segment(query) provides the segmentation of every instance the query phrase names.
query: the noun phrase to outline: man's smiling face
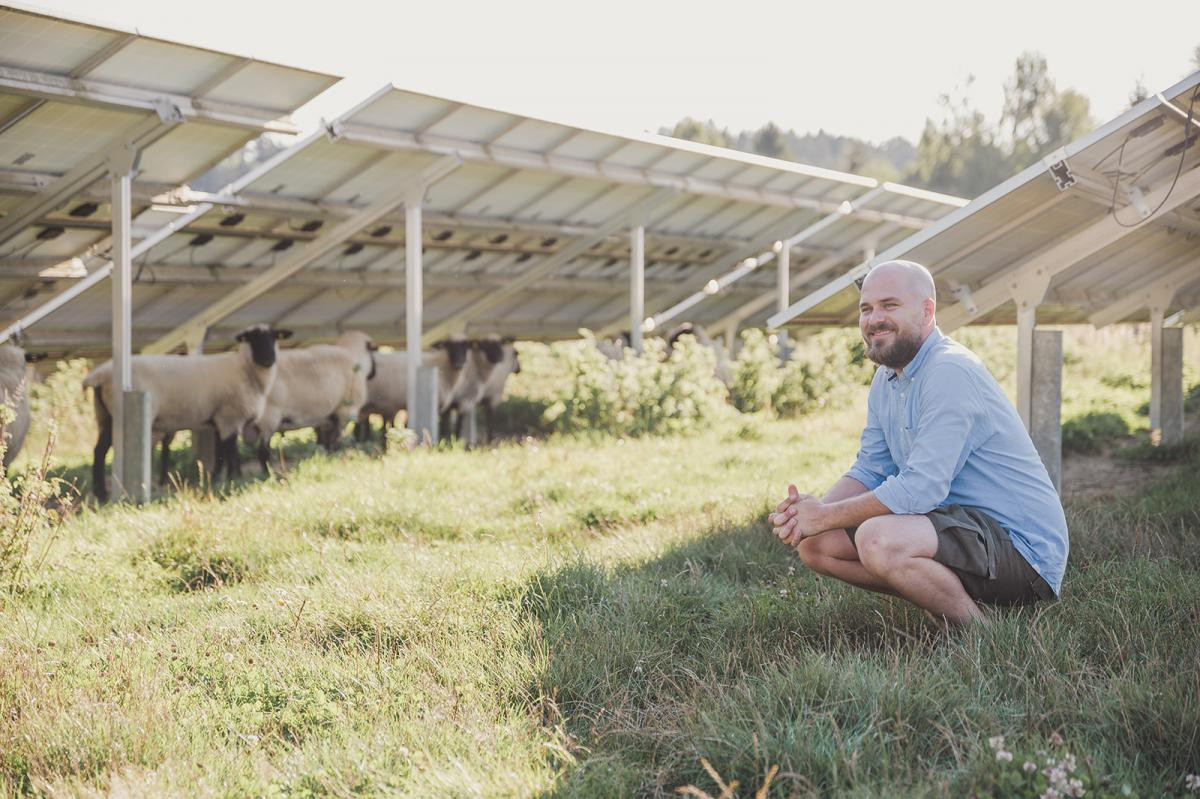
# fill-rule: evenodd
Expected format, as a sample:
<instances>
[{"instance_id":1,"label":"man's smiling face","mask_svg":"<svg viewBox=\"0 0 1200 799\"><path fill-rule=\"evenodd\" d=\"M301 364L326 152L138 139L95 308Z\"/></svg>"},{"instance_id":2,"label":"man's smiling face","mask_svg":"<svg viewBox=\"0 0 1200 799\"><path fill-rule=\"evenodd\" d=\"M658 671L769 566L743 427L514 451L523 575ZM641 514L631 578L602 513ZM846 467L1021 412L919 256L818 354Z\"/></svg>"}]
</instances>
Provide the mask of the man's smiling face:
<instances>
[{"instance_id":1,"label":"man's smiling face","mask_svg":"<svg viewBox=\"0 0 1200 799\"><path fill-rule=\"evenodd\" d=\"M926 291L921 277L898 265L884 264L872 270L863 283L860 298L860 328L866 347L866 354L873 362L896 370L903 369L915 356L933 324L933 307L932 292Z\"/></svg>"}]
</instances>

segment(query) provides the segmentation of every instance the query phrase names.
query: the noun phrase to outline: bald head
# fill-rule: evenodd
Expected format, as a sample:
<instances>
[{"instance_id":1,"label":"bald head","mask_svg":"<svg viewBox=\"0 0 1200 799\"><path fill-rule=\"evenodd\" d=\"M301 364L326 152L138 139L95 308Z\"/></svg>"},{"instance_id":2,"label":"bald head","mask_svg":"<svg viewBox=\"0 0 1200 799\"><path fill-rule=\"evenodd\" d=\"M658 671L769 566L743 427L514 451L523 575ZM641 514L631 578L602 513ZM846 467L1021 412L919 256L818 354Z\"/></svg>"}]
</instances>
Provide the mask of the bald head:
<instances>
[{"instance_id":1,"label":"bald head","mask_svg":"<svg viewBox=\"0 0 1200 799\"><path fill-rule=\"evenodd\" d=\"M925 267L911 261L887 261L876 266L867 275L861 287L859 308L860 314L859 322L869 358L879 364L900 370L910 362L935 326L936 290L932 277Z\"/></svg>"},{"instance_id":2,"label":"bald head","mask_svg":"<svg viewBox=\"0 0 1200 799\"><path fill-rule=\"evenodd\" d=\"M902 260L893 260L884 262L873 267L864 280L862 289L865 293L870 283L872 290L882 290L885 286L889 289L888 293L903 297L917 305L927 299L936 302L936 288L931 274L925 267L915 262Z\"/></svg>"}]
</instances>

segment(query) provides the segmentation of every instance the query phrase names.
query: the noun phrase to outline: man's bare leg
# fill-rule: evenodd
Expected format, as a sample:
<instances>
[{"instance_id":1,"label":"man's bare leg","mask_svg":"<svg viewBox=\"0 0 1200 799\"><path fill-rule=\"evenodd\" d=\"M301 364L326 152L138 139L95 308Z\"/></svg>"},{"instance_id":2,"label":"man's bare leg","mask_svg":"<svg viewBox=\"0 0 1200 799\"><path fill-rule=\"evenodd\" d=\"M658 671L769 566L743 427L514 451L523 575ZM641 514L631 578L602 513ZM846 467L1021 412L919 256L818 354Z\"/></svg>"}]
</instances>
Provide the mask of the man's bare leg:
<instances>
[{"instance_id":1,"label":"man's bare leg","mask_svg":"<svg viewBox=\"0 0 1200 799\"><path fill-rule=\"evenodd\" d=\"M858 587L885 594L898 595L887 582L866 569L859 559L858 553L844 529L834 529L801 539L796 548L803 562L813 570Z\"/></svg>"},{"instance_id":2,"label":"man's bare leg","mask_svg":"<svg viewBox=\"0 0 1200 799\"><path fill-rule=\"evenodd\" d=\"M887 515L872 518L860 525L856 533L856 542L861 566L899 595L931 613L936 618L943 618L952 623L959 624L985 620L984 614L967 593L957 576L947 567L933 560L937 550L937 535L932 523L924 515Z\"/></svg>"}]
</instances>

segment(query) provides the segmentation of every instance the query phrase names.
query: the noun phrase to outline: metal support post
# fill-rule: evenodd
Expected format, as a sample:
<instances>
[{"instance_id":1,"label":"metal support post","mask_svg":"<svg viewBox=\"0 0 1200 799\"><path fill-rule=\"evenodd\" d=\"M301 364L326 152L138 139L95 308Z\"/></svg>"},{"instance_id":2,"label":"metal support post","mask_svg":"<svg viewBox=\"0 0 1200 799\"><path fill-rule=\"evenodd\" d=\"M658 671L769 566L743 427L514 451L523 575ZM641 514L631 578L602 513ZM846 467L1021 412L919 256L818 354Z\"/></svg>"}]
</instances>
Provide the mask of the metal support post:
<instances>
[{"instance_id":1,"label":"metal support post","mask_svg":"<svg viewBox=\"0 0 1200 799\"><path fill-rule=\"evenodd\" d=\"M409 414L409 426L417 435L419 443L423 443L427 433L431 444L437 443L437 379L428 384L420 383L422 353L421 340L423 325L423 266L422 207L426 188L422 185L413 188L404 198L405 224L406 349L407 393L406 405L414 412ZM433 404L428 404L430 390L433 394Z\"/></svg>"},{"instance_id":2,"label":"metal support post","mask_svg":"<svg viewBox=\"0 0 1200 799\"><path fill-rule=\"evenodd\" d=\"M124 411L125 395L132 390L131 316L132 310L131 229L131 178L136 169L139 156L139 152L125 145L115 149L106 159L111 178L112 258L114 269L111 299L112 325L112 392L113 446L114 450L113 471L119 491L126 494L125 481L127 461L126 444L137 440L127 439L124 429L126 418ZM149 439L143 443L149 447Z\"/></svg>"},{"instance_id":3,"label":"metal support post","mask_svg":"<svg viewBox=\"0 0 1200 799\"><path fill-rule=\"evenodd\" d=\"M637 224L631 231L630 312L630 339L632 348L639 354L643 351L643 326L645 307L645 227Z\"/></svg>"},{"instance_id":4,"label":"metal support post","mask_svg":"<svg viewBox=\"0 0 1200 799\"><path fill-rule=\"evenodd\" d=\"M1031 419L1028 426L1032 440L1056 490L1061 493L1062 454L1061 400L1063 343L1061 331L1034 330L1032 336L1032 370L1030 406Z\"/></svg>"}]
</instances>

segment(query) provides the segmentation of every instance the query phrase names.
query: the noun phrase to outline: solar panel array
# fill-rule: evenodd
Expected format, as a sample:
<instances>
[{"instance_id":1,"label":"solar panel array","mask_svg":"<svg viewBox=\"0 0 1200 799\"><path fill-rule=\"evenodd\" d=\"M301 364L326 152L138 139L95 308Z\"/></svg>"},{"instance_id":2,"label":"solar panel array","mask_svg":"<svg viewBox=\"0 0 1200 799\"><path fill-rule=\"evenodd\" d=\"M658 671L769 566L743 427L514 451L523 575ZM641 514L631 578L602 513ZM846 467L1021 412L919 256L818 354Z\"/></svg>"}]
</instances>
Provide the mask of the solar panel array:
<instances>
[{"instance_id":1,"label":"solar panel array","mask_svg":"<svg viewBox=\"0 0 1200 799\"><path fill-rule=\"evenodd\" d=\"M1166 314L1186 313L1200 306L1200 150L1194 146L1200 135L1200 75L1199 71L1156 96L1149 97L1094 132L1052 154L977 199L817 289L774 318L774 323L849 324L858 321L856 282L873 264L896 258L914 260L930 268L939 288L939 320L949 329L965 323L1014 323L1016 313L1013 292L1037 291L1041 280L1048 281L1046 296L1036 311L1039 323L1107 323L1148 320L1151 306L1164 304Z\"/></svg>"},{"instance_id":2,"label":"solar panel array","mask_svg":"<svg viewBox=\"0 0 1200 799\"><path fill-rule=\"evenodd\" d=\"M629 327L630 225L646 226L646 314L652 315L825 216L845 216L796 248L792 261L799 291L860 260L864 248L881 249L928 225L965 201L849 174L655 136L605 133L386 87L329 124L327 136L309 137L275 167L232 195L209 195L186 185L261 131L288 131L287 114L334 82L327 76L15 10L0 11L0 200L0 231L15 211L138 123L154 130L134 183L135 241L204 201L213 208L134 260L134 348L146 346L317 239L449 152L463 163L427 190L424 206L424 317L428 334L489 331L542 339L575 336L580 326L610 332ZM404 340L404 230L402 210L388 214L212 325L211 342L249 323L267 321L294 328L304 340L330 337L345 328L367 329L381 342L399 344ZM15 320L94 267L108 240L107 182L99 178L78 188L0 245L0 323ZM39 347L100 352L107 349L111 308L108 288L100 283L24 332ZM694 307L687 318L696 322L760 324L774 298L775 275L760 269ZM25 70L58 80L71 97L32 93ZM629 210L653 201L640 220L628 219ZM153 126L166 113L165 134Z\"/></svg>"}]
</instances>

